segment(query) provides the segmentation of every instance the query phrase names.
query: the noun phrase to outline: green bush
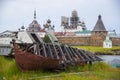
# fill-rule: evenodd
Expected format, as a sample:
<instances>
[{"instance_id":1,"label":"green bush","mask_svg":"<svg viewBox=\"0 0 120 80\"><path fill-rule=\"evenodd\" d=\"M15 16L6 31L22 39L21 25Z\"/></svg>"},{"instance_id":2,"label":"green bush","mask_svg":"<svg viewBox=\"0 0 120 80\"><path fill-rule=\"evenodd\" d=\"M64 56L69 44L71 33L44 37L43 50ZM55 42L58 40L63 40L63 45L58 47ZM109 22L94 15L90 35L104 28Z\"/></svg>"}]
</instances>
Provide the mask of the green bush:
<instances>
[{"instance_id":1,"label":"green bush","mask_svg":"<svg viewBox=\"0 0 120 80\"><path fill-rule=\"evenodd\" d=\"M47 36L49 35L45 35L45 37L43 39L44 42L47 43L51 43L51 41L49 37Z\"/></svg>"}]
</instances>

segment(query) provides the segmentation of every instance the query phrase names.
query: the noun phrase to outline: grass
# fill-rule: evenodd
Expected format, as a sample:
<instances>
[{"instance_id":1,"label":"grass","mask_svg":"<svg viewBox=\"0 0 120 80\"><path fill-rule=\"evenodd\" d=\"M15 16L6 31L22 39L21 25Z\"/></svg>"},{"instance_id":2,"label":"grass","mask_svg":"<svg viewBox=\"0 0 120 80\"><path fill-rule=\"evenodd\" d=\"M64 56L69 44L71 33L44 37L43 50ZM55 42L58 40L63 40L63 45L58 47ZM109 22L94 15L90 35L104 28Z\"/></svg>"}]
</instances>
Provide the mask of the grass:
<instances>
[{"instance_id":1,"label":"grass","mask_svg":"<svg viewBox=\"0 0 120 80\"><path fill-rule=\"evenodd\" d=\"M77 48L81 48L81 49L89 51L95 53L108 54L115 54L115 52L113 51L119 50L120 52L120 46L114 46L111 48L106 48L94 46L73 46L71 47Z\"/></svg>"},{"instance_id":2,"label":"grass","mask_svg":"<svg viewBox=\"0 0 120 80\"><path fill-rule=\"evenodd\" d=\"M120 71L120 69L115 68L111 68L110 66L105 63L101 62L95 62L91 67L90 65L80 66L73 67L73 66L68 67L67 70L59 72L42 71L34 72L36 71L20 72L18 69L15 63L15 60L13 59L8 58L0 56L0 80L30 80L28 79L33 80L120 80L120 75L119 77ZM52 77L49 77L50 76Z\"/></svg>"}]
</instances>

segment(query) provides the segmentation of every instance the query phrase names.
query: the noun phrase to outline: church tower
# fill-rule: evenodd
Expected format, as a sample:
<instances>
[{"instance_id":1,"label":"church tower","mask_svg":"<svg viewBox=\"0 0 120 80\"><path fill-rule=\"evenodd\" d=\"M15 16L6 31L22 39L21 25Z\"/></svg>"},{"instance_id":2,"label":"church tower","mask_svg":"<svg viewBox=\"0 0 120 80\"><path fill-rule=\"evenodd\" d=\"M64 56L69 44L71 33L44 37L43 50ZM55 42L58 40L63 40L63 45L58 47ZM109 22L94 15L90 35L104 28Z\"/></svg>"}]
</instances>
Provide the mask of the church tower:
<instances>
[{"instance_id":1,"label":"church tower","mask_svg":"<svg viewBox=\"0 0 120 80\"><path fill-rule=\"evenodd\" d=\"M34 12L34 21L33 19L32 23L29 24L28 31L30 31L37 32L41 30L40 24L37 22L36 17L36 9Z\"/></svg>"},{"instance_id":2,"label":"church tower","mask_svg":"<svg viewBox=\"0 0 120 80\"><path fill-rule=\"evenodd\" d=\"M75 26L76 28L78 25L79 19L78 14L76 10L73 10L72 13L72 18L71 16L70 21L71 25Z\"/></svg>"},{"instance_id":3,"label":"church tower","mask_svg":"<svg viewBox=\"0 0 120 80\"><path fill-rule=\"evenodd\" d=\"M93 30L92 29L91 41L91 45L94 46L102 46L103 44L104 39L105 40L107 33L107 32L102 20L102 16L100 15L99 14L98 19Z\"/></svg>"}]
</instances>

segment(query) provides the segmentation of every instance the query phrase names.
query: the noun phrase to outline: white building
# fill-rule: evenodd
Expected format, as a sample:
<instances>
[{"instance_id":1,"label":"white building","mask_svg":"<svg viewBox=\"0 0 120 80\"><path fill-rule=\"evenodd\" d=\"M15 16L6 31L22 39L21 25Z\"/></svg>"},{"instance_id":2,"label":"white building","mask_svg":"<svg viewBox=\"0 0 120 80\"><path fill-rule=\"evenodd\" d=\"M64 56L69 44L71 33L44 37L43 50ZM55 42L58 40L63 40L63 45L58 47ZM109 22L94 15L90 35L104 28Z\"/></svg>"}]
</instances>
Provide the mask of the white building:
<instances>
[{"instance_id":1,"label":"white building","mask_svg":"<svg viewBox=\"0 0 120 80\"><path fill-rule=\"evenodd\" d=\"M106 41L105 39L103 43L103 48L112 48L112 41L110 40L108 34L106 37Z\"/></svg>"},{"instance_id":2,"label":"white building","mask_svg":"<svg viewBox=\"0 0 120 80\"><path fill-rule=\"evenodd\" d=\"M116 31L114 30L109 30L108 33L109 36L112 37L117 37Z\"/></svg>"},{"instance_id":3,"label":"white building","mask_svg":"<svg viewBox=\"0 0 120 80\"><path fill-rule=\"evenodd\" d=\"M4 32L0 34L0 55L8 56L11 52L12 51L12 47L13 47L10 43L12 40L13 39L15 38L15 34L13 32L9 31L4 31Z\"/></svg>"}]
</instances>

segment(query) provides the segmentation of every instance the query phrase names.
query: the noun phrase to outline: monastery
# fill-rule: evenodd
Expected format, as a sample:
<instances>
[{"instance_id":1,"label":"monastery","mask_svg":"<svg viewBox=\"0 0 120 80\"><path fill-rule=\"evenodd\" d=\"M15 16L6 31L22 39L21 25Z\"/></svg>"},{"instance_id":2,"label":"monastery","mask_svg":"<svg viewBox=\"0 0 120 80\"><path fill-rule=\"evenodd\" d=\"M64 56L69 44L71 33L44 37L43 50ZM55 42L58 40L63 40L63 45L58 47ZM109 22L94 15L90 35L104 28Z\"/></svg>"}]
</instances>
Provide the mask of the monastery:
<instances>
[{"instance_id":1,"label":"monastery","mask_svg":"<svg viewBox=\"0 0 120 80\"><path fill-rule=\"evenodd\" d=\"M109 38L112 44L109 45L113 45L120 46L120 36L117 36L116 32L114 31L116 30L111 31L107 31L105 27L103 22L101 14L100 16L99 14L98 19L92 31L88 30L87 29L87 28L84 21L81 21L76 10L73 10L72 12L72 16L70 18L63 16L61 18L61 25L62 31L60 32L55 32L54 27L56 26L52 25L51 26L51 21L49 18L47 21L43 26L45 28L41 28L41 27L36 18L36 11L34 11L34 19L25 30L25 28L24 26L20 26L22 27L17 31L13 31L5 30L4 32L0 33L0 55L7 55L11 52L12 46L11 47L10 43L12 40L13 39L23 40L23 39L28 41L30 40L24 39L26 38L22 36L25 35L20 33L22 32L34 32L40 36L42 38L44 38L47 31L51 31L51 34L57 36L54 38L58 39L58 40L61 44L74 45L78 45L95 46L103 46L103 43L107 46L104 42L106 42L106 38L108 42L107 34L108 36L109 34Z\"/></svg>"},{"instance_id":2,"label":"monastery","mask_svg":"<svg viewBox=\"0 0 120 80\"><path fill-rule=\"evenodd\" d=\"M59 42L64 43L70 45L82 45L97 46L103 46L103 43L107 36L108 35L110 36L110 40L111 40L113 45L120 45L120 37L118 36L117 35L115 31L116 30L111 31L107 31L105 27L103 22L101 14L100 16L99 14L98 19L92 31L88 30L87 29L86 24L85 26L85 22L80 21L78 15L77 11L75 10L73 11L72 12L72 17L70 17L70 25L69 22L69 18L65 17L62 16L61 22L62 32L55 32L55 34L57 37L59 41Z\"/></svg>"}]
</instances>

